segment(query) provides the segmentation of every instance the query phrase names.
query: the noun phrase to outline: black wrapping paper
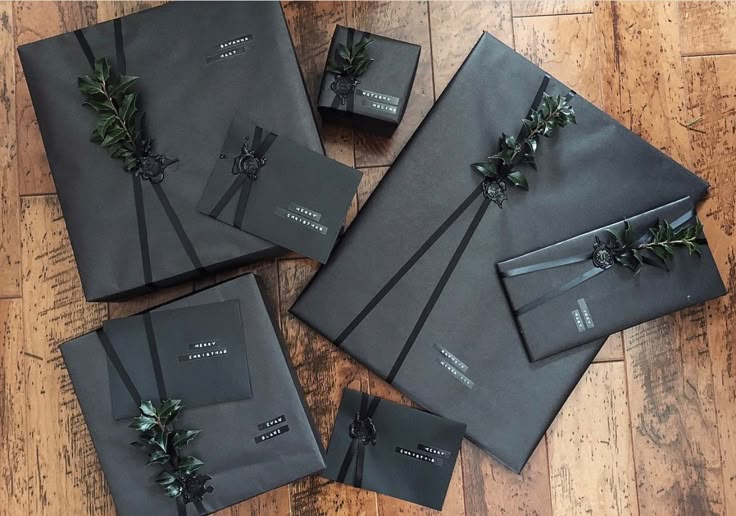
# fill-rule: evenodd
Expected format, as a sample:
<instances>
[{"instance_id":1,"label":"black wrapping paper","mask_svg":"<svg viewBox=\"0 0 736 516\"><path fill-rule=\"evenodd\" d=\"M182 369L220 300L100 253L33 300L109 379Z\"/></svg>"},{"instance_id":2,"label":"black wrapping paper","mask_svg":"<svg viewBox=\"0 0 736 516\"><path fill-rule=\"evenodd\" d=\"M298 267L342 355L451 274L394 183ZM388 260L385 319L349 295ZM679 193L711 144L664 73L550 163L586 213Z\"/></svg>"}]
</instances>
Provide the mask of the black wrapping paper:
<instances>
[{"instance_id":1,"label":"black wrapping paper","mask_svg":"<svg viewBox=\"0 0 736 516\"><path fill-rule=\"evenodd\" d=\"M139 294L154 285L167 285L195 276L203 269L216 269L283 253L278 246L201 215L195 207L217 158L234 111L246 104L252 114L275 131L318 153L323 151L281 8L277 2L180 2L167 5L19 47L19 52L86 296L90 300L105 300ZM91 72L83 41L94 58L107 57L114 71L140 77L134 87L139 94L146 135L153 139L153 152L180 160L166 169L166 177L159 186L171 207L167 209L159 191L148 181L138 181L123 170L122 161L110 158L106 149L89 141L96 122L95 112L81 105L84 99L77 86L77 78ZM173 211L190 243L188 250L172 220ZM145 272L144 249L149 247L151 276ZM136 209L136 188L140 188L143 210ZM141 231L139 210L146 220Z\"/></svg>"},{"instance_id":2,"label":"black wrapping paper","mask_svg":"<svg viewBox=\"0 0 736 516\"><path fill-rule=\"evenodd\" d=\"M350 389L345 389L337 415L333 433L328 448L324 477L405 500L438 510L442 508L462 441L465 425L444 418Z\"/></svg>"},{"instance_id":3,"label":"black wrapping paper","mask_svg":"<svg viewBox=\"0 0 736 516\"><path fill-rule=\"evenodd\" d=\"M265 306L256 276L245 275L157 308L153 313L239 299L243 330L246 336L253 398L248 400L184 409L177 420L177 427L203 430L185 450L205 462L202 472L211 475L214 491L204 496L205 508L213 512L323 469L324 463L320 441L275 321ZM108 360L97 332L92 332L62 345L62 353L119 515L177 515L176 503L164 495L162 488L153 481L158 471L145 466L147 455L129 444L137 437L136 432L128 427L130 420L114 420L109 385ZM198 510L191 504L187 504L187 515L196 515ZM280 433L267 437L281 427ZM277 425L268 424L280 420Z\"/></svg>"},{"instance_id":4,"label":"black wrapping paper","mask_svg":"<svg viewBox=\"0 0 736 516\"><path fill-rule=\"evenodd\" d=\"M233 120L216 163L198 205L199 210L204 214L280 245L285 248L325 263L328 258L340 231L362 176L360 172L303 147L263 126L261 122L252 121L244 114L237 114Z\"/></svg>"},{"instance_id":5,"label":"black wrapping paper","mask_svg":"<svg viewBox=\"0 0 736 516\"><path fill-rule=\"evenodd\" d=\"M521 334L531 360L539 360L635 325L724 294L726 291L708 245L702 246L701 254L689 254L685 248L675 248L675 254L667 263L668 271L645 265L638 275L618 264L604 270L593 264L592 257L596 236L602 241L609 239L606 229L621 231L624 224L621 220L608 226L498 264L498 268ZM636 238L649 235L649 228L656 227L660 220L683 225L693 224L693 204L688 197L627 219ZM591 255L585 260L562 266L519 274L528 268L586 255ZM567 289L567 287L590 274L589 279Z\"/></svg>"},{"instance_id":6,"label":"black wrapping paper","mask_svg":"<svg viewBox=\"0 0 736 516\"><path fill-rule=\"evenodd\" d=\"M530 192L509 187L508 199L500 210L480 193L481 177L468 166L497 151L495 144L502 132L517 133L544 76L544 72L489 34L484 34L333 252L330 263L321 269L292 308L292 312L431 412L468 424L466 436L514 471L520 471L545 431L603 343L603 338L550 359L530 364L494 266L498 262L571 237L619 219L622 206L637 214L683 197L702 198L708 188L706 183L578 96L572 100L578 122L539 142L536 171L524 169L530 184ZM565 94L568 89L554 79L546 90L551 94Z\"/></svg>"},{"instance_id":7,"label":"black wrapping paper","mask_svg":"<svg viewBox=\"0 0 736 516\"><path fill-rule=\"evenodd\" d=\"M342 98L337 94L336 75L326 69L323 75L318 102L319 111L324 118L335 120L348 120L355 126L388 135L394 131L403 118L412 88L422 46L342 26L336 25L328 54L326 65L335 60L336 51L339 44L348 45L359 43L364 36L370 37L373 41L368 47L368 55L374 60L363 75L357 77L358 81L351 93Z\"/></svg>"}]
</instances>

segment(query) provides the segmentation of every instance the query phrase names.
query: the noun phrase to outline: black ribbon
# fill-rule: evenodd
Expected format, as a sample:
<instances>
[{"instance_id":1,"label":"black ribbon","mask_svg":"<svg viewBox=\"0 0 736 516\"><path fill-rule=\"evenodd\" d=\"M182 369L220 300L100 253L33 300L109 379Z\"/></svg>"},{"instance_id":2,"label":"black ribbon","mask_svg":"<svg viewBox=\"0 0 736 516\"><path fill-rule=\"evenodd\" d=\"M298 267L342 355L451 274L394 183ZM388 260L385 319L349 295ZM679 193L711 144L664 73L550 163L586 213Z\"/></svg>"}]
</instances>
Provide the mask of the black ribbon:
<instances>
[{"instance_id":1,"label":"black ribbon","mask_svg":"<svg viewBox=\"0 0 736 516\"><path fill-rule=\"evenodd\" d=\"M233 222L234 227L242 229L245 211L252 187L261 168L266 165L266 154L277 138L276 134L269 131L264 139L263 135L264 129L257 125L254 130L252 142L248 142L247 137L239 155L233 158L232 174L237 176L209 213L210 217L217 218L225 207L239 190L240 193ZM221 155L221 159L227 159L227 155Z\"/></svg>"},{"instance_id":2,"label":"black ribbon","mask_svg":"<svg viewBox=\"0 0 736 516\"><path fill-rule=\"evenodd\" d=\"M612 261L610 266L603 266L596 264L590 269L575 278L514 310L515 315L521 315L538 307L600 274L612 268ZM559 259L551 260L527 266L515 268L499 273L503 277L513 277L540 271L593 260L594 256L594 251ZM693 210L689 210L672 221L671 226L676 229L686 224L696 216ZM635 246L646 243L650 237L650 232L646 229L631 246ZM660 265L645 257L645 263L655 266Z\"/></svg>"},{"instance_id":3,"label":"black ribbon","mask_svg":"<svg viewBox=\"0 0 736 516\"><path fill-rule=\"evenodd\" d=\"M353 486L360 488L362 485L364 460L366 447L370 445L375 445L377 433L372 418L381 400L379 397L373 397L369 404L369 396L365 393L361 393L361 401L360 408L353 421L349 427L348 431L352 439L344 458L337 476L337 481L344 482L350 468L351 464L355 458L355 469Z\"/></svg>"},{"instance_id":4,"label":"black ribbon","mask_svg":"<svg viewBox=\"0 0 736 516\"><path fill-rule=\"evenodd\" d=\"M436 304L480 223L491 202L495 200L487 195L487 180L483 180L460 205L417 250L388 281L338 336L334 342L337 346L341 345L358 326L421 258L470 206L482 193L484 198L451 258L441 275L412 330L404 344L386 378L387 383L393 382ZM550 80L549 76L545 75L540 84L528 111L527 118L537 109ZM517 139L522 139L527 129L523 125ZM574 91L567 94L568 101L573 96Z\"/></svg>"},{"instance_id":5,"label":"black ribbon","mask_svg":"<svg viewBox=\"0 0 736 516\"><path fill-rule=\"evenodd\" d=\"M153 279L148 233L142 187L143 178L137 174L132 174L134 199L145 286L151 290L158 289ZM150 183L163 209L183 248L195 269L200 273L206 272L193 245L160 183L163 179L163 173L156 177L145 177ZM119 17L113 21L115 45L116 70L122 75L127 74L127 66L125 54L122 26L122 21ZM73 32L90 66L94 70L96 58L84 34L81 29ZM170 164L176 161L152 156L150 160L161 159L163 164Z\"/></svg>"},{"instance_id":6,"label":"black ribbon","mask_svg":"<svg viewBox=\"0 0 736 516\"><path fill-rule=\"evenodd\" d=\"M334 73L334 78L330 87L335 95L331 103L332 109L339 109L343 105L346 112L354 112L355 93L356 87L360 82L356 76L345 76ZM355 29L351 28L346 28L346 46L349 50L353 47L355 36ZM369 38L372 34L368 32L363 32L363 38Z\"/></svg>"}]
</instances>

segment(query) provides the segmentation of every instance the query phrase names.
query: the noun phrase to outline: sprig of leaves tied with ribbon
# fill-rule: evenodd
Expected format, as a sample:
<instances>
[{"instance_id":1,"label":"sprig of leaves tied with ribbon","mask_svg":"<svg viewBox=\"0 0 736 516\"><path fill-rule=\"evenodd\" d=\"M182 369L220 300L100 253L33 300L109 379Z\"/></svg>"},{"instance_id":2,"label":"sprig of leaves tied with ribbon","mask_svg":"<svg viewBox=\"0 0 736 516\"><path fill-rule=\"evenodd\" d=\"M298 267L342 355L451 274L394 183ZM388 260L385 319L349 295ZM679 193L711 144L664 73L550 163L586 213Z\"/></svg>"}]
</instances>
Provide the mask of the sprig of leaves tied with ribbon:
<instances>
[{"instance_id":1,"label":"sprig of leaves tied with ribbon","mask_svg":"<svg viewBox=\"0 0 736 516\"><path fill-rule=\"evenodd\" d=\"M355 78L363 74L374 60L368 55L368 47L374 40L369 37L363 36L359 42L349 47L343 44L338 44L335 52L336 56L335 60L330 62L327 67L328 71L337 75Z\"/></svg>"},{"instance_id":2,"label":"sprig of leaves tied with ribbon","mask_svg":"<svg viewBox=\"0 0 736 516\"><path fill-rule=\"evenodd\" d=\"M212 491L214 487L205 485L211 477L196 473L205 463L199 459L191 455L183 456L179 451L199 434L201 430L174 430L173 425L183 406L181 401L169 399L156 408L150 401L143 401L140 406L141 415L134 418L129 426L140 433L139 439L130 444L146 451L149 455L148 465L162 465L164 469L154 479L164 490L167 496L174 498L181 496L185 503L201 500L204 494Z\"/></svg>"},{"instance_id":3,"label":"sprig of leaves tied with ribbon","mask_svg":"<svg viewBox=\"0 0 736 516\"><path fill-rule=\"evenodd\" d=\"M673 257L677 248L686 248L689 255L702 253L702 246L707 245L703 235L703 224L696 218L693 224L682 226L675 229L668 221L659 221L658 226L649 229L649 240L639 243L629 222L625 221L622 231L606 230L610 236L607 242L602 242L596 237L596 250L603 249L610 254L612 261L629 269L638 274L644 265L654 266L663 270L668 270L667 264Z\"/></svg>"},{"instance_id":4,"label":"sprig of leaves tied with ribbon","mask_svg":"<svg viewBox=\"0 0 736 516\"><path fill-rule=\"evenodd\" d=\"M525 190L529 189L527 178L522 172L515 168L520 165L527 165L536 169L536 161L535 156L540 136L551 137L555 128L561 128L576 123L574 110L569 101L563 96L552 96L544 93L540 108L532 111L529 117L522 120L524 130L520 139L514 136L503 133L499 140L499 151L488 157L486 161L476 162L471 165L471 169L491 181L499 183L507 183Z\"/></svg>"}]
</instances>

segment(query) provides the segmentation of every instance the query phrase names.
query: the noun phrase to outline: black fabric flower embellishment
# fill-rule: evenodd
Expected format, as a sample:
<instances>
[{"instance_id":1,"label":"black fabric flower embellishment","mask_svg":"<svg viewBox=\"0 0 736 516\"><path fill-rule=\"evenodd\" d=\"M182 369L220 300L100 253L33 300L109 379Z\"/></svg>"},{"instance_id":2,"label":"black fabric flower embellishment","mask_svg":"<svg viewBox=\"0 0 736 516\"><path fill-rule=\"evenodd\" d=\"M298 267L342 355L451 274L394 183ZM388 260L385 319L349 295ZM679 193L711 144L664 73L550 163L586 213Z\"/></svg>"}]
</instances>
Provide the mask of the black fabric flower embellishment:
<instances>
[{"instance_id":1,"label":"black fabric flower embellishment","mask_svg":"<svg viewBox=\"0 0 736 516\"><path fill-rule=\"evenodd\" d=\"M361 444L366 445L371 444L376 445L376 434L377 434L375 426L370 417L361 417L359 413L356 413L354 419L349 428L349 433L352 438L358 439Z\"/></svg>"},{"instance_id":2,"label":"black fabric flower embellishment","mask_svg":"<svg viewBox=\"0 0 736 516\"><path fill-rule=\"evenodd\" d=\"M482 184L482 190L484 197L496 203L499 208L501 208L504 201L508 199L507 192L507 185L501 178L493 179L486 178Z\"/></svg>"},{"instance_id":3,"label":"black fabric flower embellishment","mask_svg":"<svg viewBox=\"0 0 736 516\"><path fill-rule=\"evenodd\" d=\"M354 91L356 87L360 82L355 76L337 74L330 86L331 89L340 99L341 104L345 104L347 99Z\"/></svg>"},{"instance_id":4,"label":"black fabric flower embellishment","mask_svg":"<svg viewBox=\"0 0 736 516\"><path fill-rule=\"evenodd\" d=\"M206 494L213 492L213 487L205 484L212 478L208 475L204 474L192 474L183 479L184 486L181 496L184 503L197 502L201 501Z\"/></svg>"},{"instance_id":5,"label":"black fabric flower embellishment","mask_svg":"<svg viewBox=\"0 0 736 516\"><path fill-rule=\"evenodd\" d=\"M615 262L614 246L609 242L603 242L596 236L592 258L593 264L598 268L605 270L613 266Z\"/></svg>"},{"instance_id":6,"label":"black fabric flower embellishment","mask_svg":"<svg viewBox=\"0 0 736 516\"><path fill-rule=\"evenodd\" d=\"M254 181L257 180L259 170L266 164L266 158L256 156L255 152L249 147L248 137L246 137L240 154L234 158L232 170L232 175L245 174L250 180Z\"/></svg>"}]
</instances>

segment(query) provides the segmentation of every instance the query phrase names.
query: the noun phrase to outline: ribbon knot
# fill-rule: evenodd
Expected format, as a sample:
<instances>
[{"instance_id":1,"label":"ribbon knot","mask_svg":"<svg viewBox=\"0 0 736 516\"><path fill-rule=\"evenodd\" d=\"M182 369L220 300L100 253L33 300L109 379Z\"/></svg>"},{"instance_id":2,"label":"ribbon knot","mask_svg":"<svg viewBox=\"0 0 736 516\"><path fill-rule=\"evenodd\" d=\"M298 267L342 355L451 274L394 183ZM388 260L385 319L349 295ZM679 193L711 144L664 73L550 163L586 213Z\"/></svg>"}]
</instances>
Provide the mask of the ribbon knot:
<instances>
[{"instance_id":1,"label":"ribbon knot","mask_svg":"<svg viewBox=\"0 0 736 516\"><path fill-rule=\"evenodd\" d=\"M252 149L249 144L249 138L245 136L245 141L241 149L241 153L233 159L232 175L244 174L249 180L253 181L257 180L260 169L266 164L267 158L262 155L257 155L255 150Z\"/></svg>"},{"instance_id":2,"label":"ribbon knot","mask_svg":"<svg viewBox=\"0 0 736 516\"><path fill-rule=\"evenodd\" d=\"M357 412L353 421L349 427L349 433L352 438L358 440L359 444L366 446L369 444L374 445L376 444L376 434L377 436L376 428L371 418L367 416L363 416L358 412Z\"/></svg>"},{"instance_id":3,"label":"ribbon knot","mask_svg":"<svg viewBox=\"0 0 736 516\"><path fill-rule=\"evenodd\" d=\"M345 105L349 96L350 96L354 93L356 86L361 82L354 76L337 74L330 86L331 90L335 93L336 97L340 99L340 105Z\"/></svg>"},{"instance_id":4,"label":"ribbon knot","mask_svg":"<svg viewBox=\"0 0 736 516\"><path fill-rule=\"evenodd\" d=\"M208 475L204 474L190 474L183 482L182 498L185 504L190 503L194 503L195 505L202 501L205 494L213 492L213 486L205 485L212 478Z\"/></svg>"},{"instance_id":5,"label":"ribbon knot","mask_svg":"<svg viewBox=\"0 0 736 516\"><path fill-rule=\"evenodd\" d=\"M597 237L595 237L594 249L592 256L592 261L595 267L604 270L613 267L615 260L616 251L623 252L623 250L618 250L613 247L610 242L603 242Z\"/></svg>"},{"instance_id":6,"label":"ribbon knot","mask_svg":"<svg viewBox=\"0 0 736 516\"><path fill-rule=\"evenodd\" d=\"M373 397L369 404L369 397L366 393L361 393L361 402L359 411L356 414L348 429L351 441L344 458L337 477L338 482L345 482L350 466L355 458L355 470L353 484L356 487L362 487L363 469L366 448L370 445L375 445L377 432L372 420L381 398Z\"/></svg>"}]
</instances>

